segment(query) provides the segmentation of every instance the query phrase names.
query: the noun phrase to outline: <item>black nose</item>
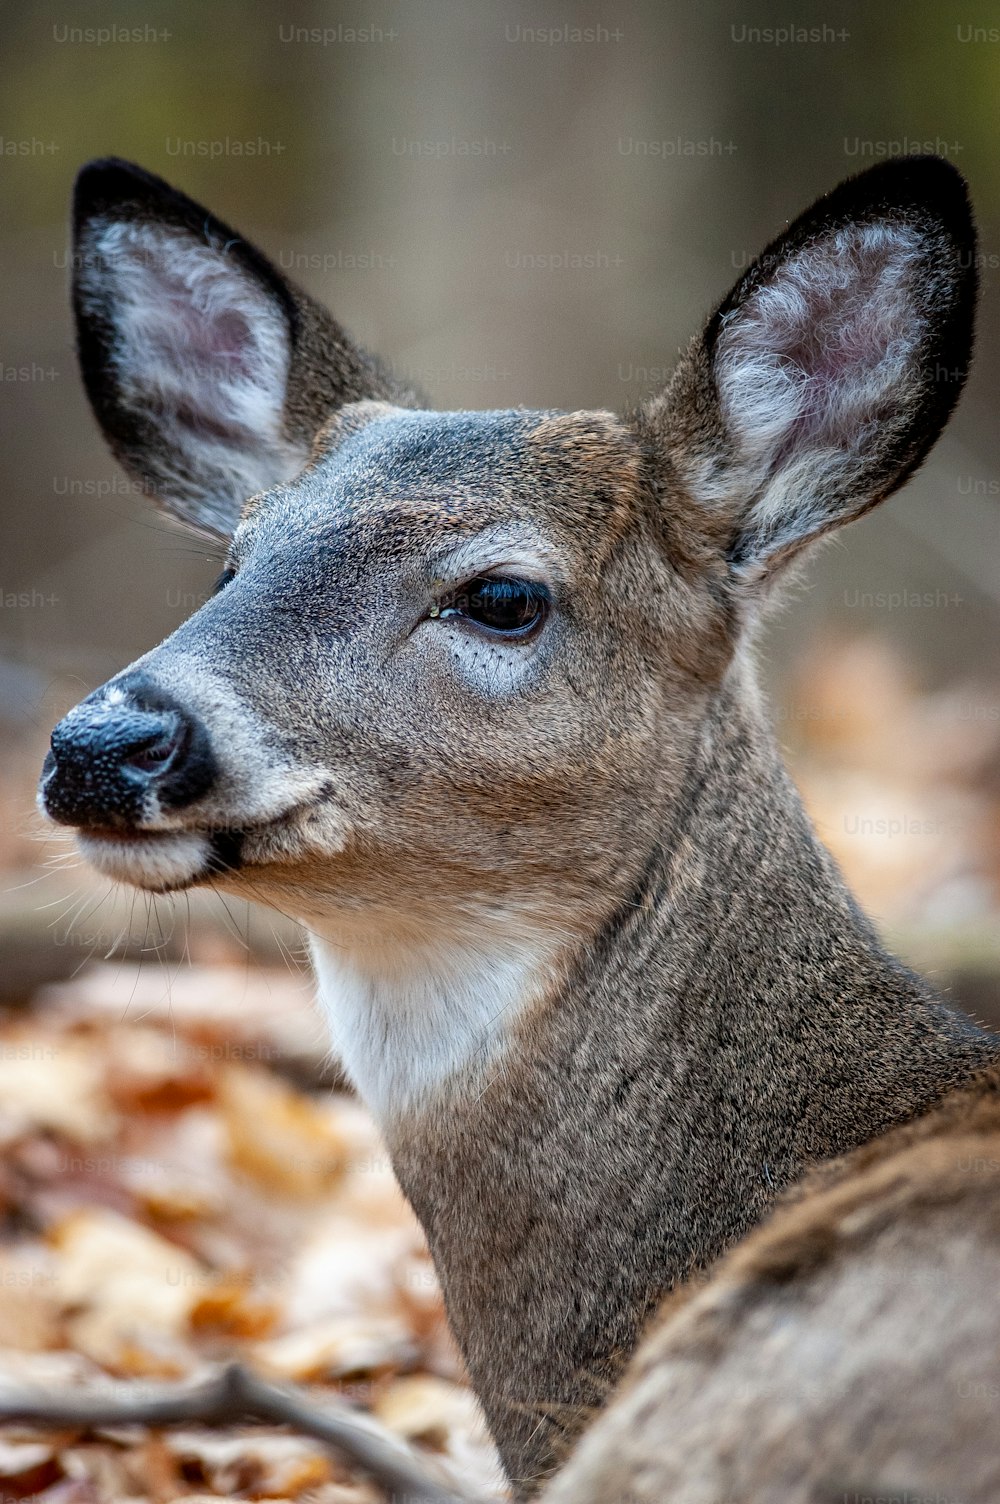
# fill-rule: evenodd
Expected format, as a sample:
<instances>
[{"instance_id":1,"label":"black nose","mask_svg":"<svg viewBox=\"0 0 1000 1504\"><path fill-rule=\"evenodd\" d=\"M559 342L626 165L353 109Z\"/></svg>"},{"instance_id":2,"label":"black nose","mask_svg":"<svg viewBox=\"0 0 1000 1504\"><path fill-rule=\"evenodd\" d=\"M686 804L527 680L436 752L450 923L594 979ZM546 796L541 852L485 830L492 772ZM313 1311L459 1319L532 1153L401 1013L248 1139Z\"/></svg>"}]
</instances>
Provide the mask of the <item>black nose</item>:
<instances>
[{"instance_id":1,"label":"black nose","mask_svg":"<svg viewBox=\"0 0 1000 1504\"><path fill-rule=\"evenodd\" d=\"M82 702L55 727L42 771L41 796L45 812L56 821L80 827L131 828L154 816L159 810L180 808L207 792L216 774L205 727L169 696L138 679L117 683Z\"/></svg>"}]
</instances>

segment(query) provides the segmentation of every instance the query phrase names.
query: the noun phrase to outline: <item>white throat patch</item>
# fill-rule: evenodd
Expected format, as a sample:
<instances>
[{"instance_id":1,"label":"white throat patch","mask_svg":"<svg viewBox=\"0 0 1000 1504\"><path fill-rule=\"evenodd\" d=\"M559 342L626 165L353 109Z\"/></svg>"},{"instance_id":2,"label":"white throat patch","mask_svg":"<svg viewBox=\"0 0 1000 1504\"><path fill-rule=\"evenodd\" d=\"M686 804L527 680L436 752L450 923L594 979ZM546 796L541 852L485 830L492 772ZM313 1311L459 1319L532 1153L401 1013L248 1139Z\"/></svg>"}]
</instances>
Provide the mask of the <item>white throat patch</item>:
<instances>
[{"instance_id":1,"label":"white throat patch","mask_svg":"<svg viewBox=\"0 0 1000 1504\"><path fill-rule=\"evenodd\" d=\"M525 933L523 919L505 934L495 920L477 944L445 936L417 945L346 946L314 933L310 941L321 1009L330 1029L333 1048L365 1103L381 1124L405 1110L428 1105L449 1083L479 1095L502 1069L513 1023L525 1009L543 997L557 974L557 944L551 935Z\"/></svg>"}]
</instances>

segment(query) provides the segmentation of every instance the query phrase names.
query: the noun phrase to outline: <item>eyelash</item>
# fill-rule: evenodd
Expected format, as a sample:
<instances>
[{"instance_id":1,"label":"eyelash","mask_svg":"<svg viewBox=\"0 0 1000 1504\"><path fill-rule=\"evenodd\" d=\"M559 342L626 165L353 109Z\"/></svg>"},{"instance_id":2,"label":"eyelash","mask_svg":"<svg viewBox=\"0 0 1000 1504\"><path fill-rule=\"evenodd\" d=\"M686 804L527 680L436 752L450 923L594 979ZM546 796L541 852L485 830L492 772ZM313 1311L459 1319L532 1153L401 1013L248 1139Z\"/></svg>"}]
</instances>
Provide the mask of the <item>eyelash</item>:
<instances>
[{"instance_id":1,"label":"eyelash","mask_svg":"<svg viewBox=\"0 0 1000 1504\"><path fill-rule=\"evenodd\" d=\"M549 589L539 582L507 576L475 576L441 599L430 613L433 618L461 617L479 630L495 636L511 639L522 639L534 634L541 626L551 604Z\"/></svg>"}]
</instances>

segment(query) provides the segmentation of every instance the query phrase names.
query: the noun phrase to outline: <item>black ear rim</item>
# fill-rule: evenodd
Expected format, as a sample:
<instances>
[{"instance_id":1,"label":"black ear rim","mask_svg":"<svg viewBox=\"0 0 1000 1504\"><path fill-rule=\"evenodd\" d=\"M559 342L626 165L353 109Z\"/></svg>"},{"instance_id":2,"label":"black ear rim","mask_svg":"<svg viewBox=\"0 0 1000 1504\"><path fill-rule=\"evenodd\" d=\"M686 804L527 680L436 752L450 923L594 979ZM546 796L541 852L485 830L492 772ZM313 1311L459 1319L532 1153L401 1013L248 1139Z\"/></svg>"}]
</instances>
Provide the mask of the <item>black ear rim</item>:
<instances>
[{"instance_id":1,"label":"black ear rim","mask_svg":"<svg viewBox=\"0 0 1000 1504\"><path fill-rule=\"evenodd\" d=\"M226 249L227 255L276 302L285 319L293 357L299 335L300 316L290 285L262 253L209 211L155 175L127 160L111 157L92 160L80 170L75 181L72 208L73 251L71 296L79 367L90 406L112 452L154 500L164 500L157 479L144 458L158 449L155 416L123 408L110 357L116 340L111 308L98 306L84 286L82 274L89 254L86 242L89 227L98 219L121 223L132 221L171 227L195 237L200 243ZM186 522L188 529L213 538L226 536L212 525Z\"/></svg>"},{"instance_id":2,"label":"black ear rim","mask_svg":"<svg viewBox=\"0 0 1000 1504\"><path fill-rule=\"evenodd\" d=\"M72 209L73 251L72 303L77 335L77 351L87 393L100 424L128 450L135 421L117 413L117 395L110 374L110 354L115 336L110 317L102 316L84 290L81 273L87 262L86 238L90 226L98 219L166 225L190 235L202 244L222 247L279 304L287 323L291 350L295 349L300 319L293 294L286 280L262 253L202 206L155 175L124 159L110 157L92 160L80 170L75 180Z\"/></svg>"},{"instance_id":3,"label":"black ear rim","mask_svg":"<svg viewBox=\"0 0 1000 1504\"><path fill-rule=\"evenodd\" d=\"M161 178L134 163L114 156L91 160L79 170L74 185L72 211L74 249L78 254L89 225L97 218L144 221L173 227L210 246L223 247L280 302L294 334L297 317L296 304L288 282L261 251L212 213ZM79 255L74 257L74 266L78 265Z\"/></svg>"},{"instance_id":4,"label":"black ear rim","mask_svg":"<svg viewBox=\"0 0 1000 1504\"><path fill-rule=\"evenodd\" d=\"M967 184L961 173L948 161L936 155L913 155L881 163L846 179L807 208L764 248L742 275L710 319L704 337L710 355L726 318L772 278L779 266L808 245L851 224L902 221L927 229L932 224L943 230L958 252L961 276L958 301L973 314L979 285L976 266L977 235Z\"/></svg>"},{"instance_id":5,"label":"black ear rim","mask_svg":"<svg viewBox=\"0 0 1000 1504\"><path fill-rule=\"evenodd\" d=\"M881 163L847 179L810 206L764 249L734 286L710 320L703 337L711 368L713 351L726 318L773 278L783 263L812 243L851 224L902 222L923 230L940 245L943 237L954 248L952 299L934 328L923 357L929 375L908 431L908 440L880 475L872 475L872 488L864 505L853 514L857 519L896 491L924 461L952 414L971 368L978 294L977 235L967 184L959 171L945 159L932 155L915 155ZM750 543L738 527L726 553L730 565L740 567Z\"/></svg>"}]
</instances>

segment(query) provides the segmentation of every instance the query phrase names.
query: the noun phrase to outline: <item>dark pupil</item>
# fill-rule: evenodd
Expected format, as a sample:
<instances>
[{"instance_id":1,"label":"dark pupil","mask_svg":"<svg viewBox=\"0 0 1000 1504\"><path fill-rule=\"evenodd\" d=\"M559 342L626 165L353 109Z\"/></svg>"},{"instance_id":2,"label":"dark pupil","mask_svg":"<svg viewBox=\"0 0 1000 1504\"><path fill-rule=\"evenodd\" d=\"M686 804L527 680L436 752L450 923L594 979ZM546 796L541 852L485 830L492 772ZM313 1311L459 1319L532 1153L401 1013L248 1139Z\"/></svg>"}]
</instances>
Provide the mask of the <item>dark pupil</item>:
<instances>
[{"instance_id":1,"label":"dark pupil","mask_svg":"<svg viewBox=\"0 0 1000 1504\"><path fill-rule=\"evenodd\" d=\"M531 582L497 578L479 577L468 582L448 603L453 609L481 624L496 630L509 632L521 630L533 624L540 614L543 598L542 590Z\"/></svg>"}]
</instances>

